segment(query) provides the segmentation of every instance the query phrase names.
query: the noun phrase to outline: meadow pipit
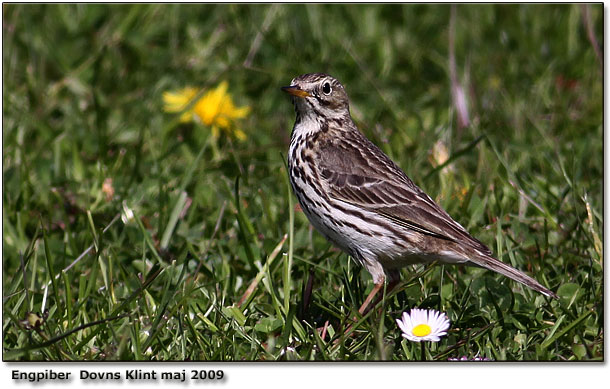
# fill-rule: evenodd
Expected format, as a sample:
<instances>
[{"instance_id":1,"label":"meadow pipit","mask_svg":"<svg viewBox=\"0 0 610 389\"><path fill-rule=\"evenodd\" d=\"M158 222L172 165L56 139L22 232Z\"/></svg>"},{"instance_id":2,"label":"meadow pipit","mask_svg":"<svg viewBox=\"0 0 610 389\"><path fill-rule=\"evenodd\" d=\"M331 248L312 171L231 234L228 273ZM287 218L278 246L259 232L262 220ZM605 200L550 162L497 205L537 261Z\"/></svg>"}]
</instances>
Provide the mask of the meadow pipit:
<instances>
[{"instance_id":1,"label":"meadow pipit","mask_svg":"<svg viewBox=\"0 0 610 389\"><path fill-rule=\"evenodd\" d=\"M375 286L359 310L362 314L381 288L387 277L391 288L398 282L400 268L413 264L433 262L479 266L504 275L550 297L557 298L556 294L543 286L533 278L496 259L485 245L473 237L426 194L385 154L358 130L350 115L348 97L342 84L327 74L316 73L302 75L292 80L291 85L281 89L291 95L296 110L296 120L292 132L288 160L290 182L303 211L311 223L320 233L366 268L372 276Z\"/></svg>"}]
</instances>

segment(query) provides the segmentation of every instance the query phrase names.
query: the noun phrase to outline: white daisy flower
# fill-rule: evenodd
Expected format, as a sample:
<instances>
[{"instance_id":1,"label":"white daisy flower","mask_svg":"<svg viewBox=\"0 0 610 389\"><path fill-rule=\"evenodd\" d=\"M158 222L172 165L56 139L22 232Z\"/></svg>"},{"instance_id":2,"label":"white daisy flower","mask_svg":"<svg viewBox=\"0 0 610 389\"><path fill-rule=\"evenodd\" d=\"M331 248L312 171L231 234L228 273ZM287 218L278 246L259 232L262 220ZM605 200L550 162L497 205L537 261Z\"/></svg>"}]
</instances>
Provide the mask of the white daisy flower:
<instances>
[{"instance_id":1,"label":"white daisy flower","mask_svg":"<svg viewBox=\"0 0 610 389\"><path fill-rule=\"evenodd\" d=\"M445 336L450 326L450 322L446 314L433 310L418 309L414 308L409 313L404 312L402 316L402 320L396 319L398 325L402 332L402 336L408 340L417 342L424 341L429 341L438 342L441 336Z\"/></svg>"}]
</instances>

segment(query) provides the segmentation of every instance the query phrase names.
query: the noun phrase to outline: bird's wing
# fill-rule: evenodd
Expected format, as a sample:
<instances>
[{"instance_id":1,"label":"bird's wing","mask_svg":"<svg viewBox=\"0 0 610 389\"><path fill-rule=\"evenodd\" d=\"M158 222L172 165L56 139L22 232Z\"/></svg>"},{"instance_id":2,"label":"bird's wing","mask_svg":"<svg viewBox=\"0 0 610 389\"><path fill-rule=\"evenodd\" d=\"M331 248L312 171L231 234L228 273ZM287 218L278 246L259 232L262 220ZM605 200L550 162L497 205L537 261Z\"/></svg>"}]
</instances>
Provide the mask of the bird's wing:
<instances>
[{"instance_id":1,"label":"bird's wing","mask_svg":"<svg viewBox=\"0 0 610 389\"><path fill-rule=\"evenodd\" d=\"M328 142L321 147L317 158L318 172L324 181L329 194L336 199L376 213L405 228L433 237L468 245L485 255L491 255L490 250L482 243L470 235L460 224L455 221L438 205L409 179L404 172L379 149L362 135L358 134L346 137L339 142Z\"/></svg>"}]
</instances>

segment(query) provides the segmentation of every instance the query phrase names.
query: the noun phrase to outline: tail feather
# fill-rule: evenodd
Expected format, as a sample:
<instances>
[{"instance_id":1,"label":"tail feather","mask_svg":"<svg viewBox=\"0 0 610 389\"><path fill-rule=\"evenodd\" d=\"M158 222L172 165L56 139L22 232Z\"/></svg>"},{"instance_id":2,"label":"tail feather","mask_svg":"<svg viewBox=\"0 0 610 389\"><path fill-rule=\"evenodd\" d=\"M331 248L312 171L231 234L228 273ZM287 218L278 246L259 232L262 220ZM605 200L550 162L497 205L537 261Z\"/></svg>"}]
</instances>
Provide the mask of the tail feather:
<instances>
[{"instance_id":1,"label":"tail feather","mask_svg":"<svg viewBox=\"0 0 610 389\"><path fill-rule=\"evenodd\" d=\"M471 261L477 265L501 274L526 286L547 296L558 299L557 294L541 285L538 281L531 277L510 266L499 260L489 256L481 256Z\"/></svg>"}]
</instances>

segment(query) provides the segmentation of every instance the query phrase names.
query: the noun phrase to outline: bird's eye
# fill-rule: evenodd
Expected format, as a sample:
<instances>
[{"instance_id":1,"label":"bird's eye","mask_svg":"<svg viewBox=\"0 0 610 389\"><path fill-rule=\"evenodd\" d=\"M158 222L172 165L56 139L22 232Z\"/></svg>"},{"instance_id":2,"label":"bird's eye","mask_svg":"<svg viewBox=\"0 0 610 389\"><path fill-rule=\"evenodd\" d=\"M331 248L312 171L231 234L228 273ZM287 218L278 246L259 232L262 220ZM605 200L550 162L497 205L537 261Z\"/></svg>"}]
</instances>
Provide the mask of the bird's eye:
<instances>
[{"instance_id":1,"label":"bird's eye","mask_svg":"<svg viewBox=\"0 0 610 389\"><path fill-rule=\"evenodd\" d=\"M322 90L324 93L324 94L328 95L330 94L332 90L329 82L325 82L322 88Z\"/></svg>"}]
</instances>

